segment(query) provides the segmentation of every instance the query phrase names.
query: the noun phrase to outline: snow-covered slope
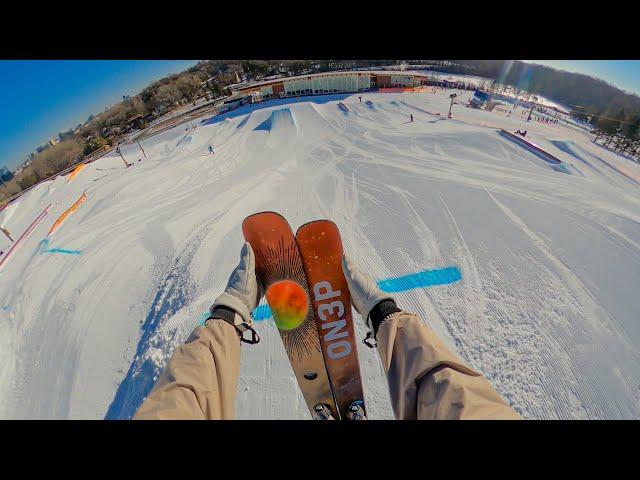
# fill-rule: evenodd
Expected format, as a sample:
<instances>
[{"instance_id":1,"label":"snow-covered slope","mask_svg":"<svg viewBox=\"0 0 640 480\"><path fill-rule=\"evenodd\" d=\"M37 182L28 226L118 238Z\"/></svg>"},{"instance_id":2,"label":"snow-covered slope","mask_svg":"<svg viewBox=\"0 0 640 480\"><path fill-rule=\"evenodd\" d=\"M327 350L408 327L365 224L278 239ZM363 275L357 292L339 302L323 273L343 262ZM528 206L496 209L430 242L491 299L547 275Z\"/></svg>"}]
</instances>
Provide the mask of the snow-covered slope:
<instances>
[{"instance_id":1,"label":"snow-covered slope","mask_svg":"<svg viewBox=\"0 0 640 480\"><path fill-rule=\"evenodd\" d=\"M454 119L445 119L449 101L447 92L423 94L389 94L339 95L265 103L202 122L194 129L184 125L144 141L146 160L136 144L123 148L124 157L134 165L126 170L116 152L87 166L70 184L65 177L38 186L0 214L0 223L18 237L50 202L53 209L0 272L0 418L129 418L149 390L176 345L184 340L225 285L242 245L242 218L259 210L282 212L294 229L312 219L329 218L339 225L346 249L365 270L380 280L432 269L457 266L463 277L457 282L398 293L398 304L419 314L467 362L484 373L509 403L527 418L637 418L640 414L640 295L640 179L640 167L593 144L583 132L559 125L524 124L521 114L506 115L454 106ZM264 319L256 325L263 341L244 347L237 407L238 418L309 418L273 322ZM375 351L358 345L370 417L392 418L384 377ZM526 129L531 140L571 166L572 174L559 173L532 153L498 134L497 128ZM46 242L42 242L50 226L86 189L87 199ZM359 337L364 338L365 330L354 312ZM0 248L6 251L10 242L0 235Z\"/></svg>"}]
</instances>

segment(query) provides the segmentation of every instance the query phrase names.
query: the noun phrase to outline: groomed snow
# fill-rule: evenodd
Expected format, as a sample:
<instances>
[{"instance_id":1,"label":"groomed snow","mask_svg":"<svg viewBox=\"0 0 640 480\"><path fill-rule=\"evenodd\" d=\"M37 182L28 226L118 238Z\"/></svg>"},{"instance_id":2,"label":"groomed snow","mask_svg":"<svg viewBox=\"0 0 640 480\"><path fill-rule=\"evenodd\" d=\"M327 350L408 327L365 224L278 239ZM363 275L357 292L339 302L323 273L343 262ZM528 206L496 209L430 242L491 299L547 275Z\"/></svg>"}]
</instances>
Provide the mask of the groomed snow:
<instances>
[{"instance_id":1,"label":"groomed snow","mask_svg":"<svg viewBox=\"0 0 640 480\"><path fill-rule=\"evenodd\" d=\"M484 374L515 409L527 418L638 418L640 414L640 294L640 183L639 166L592 143L587 133L575 127L523 122L521 115L473 110L455 104L453 119L445 119L450 92L429 93L342 95L281 101L252 106L208 122L177 127L143 142L147 160L135 144L121 149L133 167L126 169L116 152L87 166L70 184L65 177L37 186L0 214L0 223L17 238L50 202L53 206L48 216L0 271L0 418L130 418L177 345L185 339L224 287L242 246L241 221L249 214L264 210L278 210L295 228L312 219L329 218L340 226L345 247L361 268L380 280L434 268L458 267L463 277L459 282L398 293L398 305L420 315L464 360ZM272 321L257 322L261 343L243 347L237 409L238 418L310 418ZM376 352L358 343L370 418L392 418L385 380ZM572 174L556 172L540 158L500 135L498 129L527 129L530 140L571 166ZM47 252L39 245L51 225L86 189L87 198L50 239ZM366 336L359 316L354 312L358 337ZM0 235L0 249L7 251L10 242ZM460 101L471 94L458 92Z\"/></svg>"}]
</instances>

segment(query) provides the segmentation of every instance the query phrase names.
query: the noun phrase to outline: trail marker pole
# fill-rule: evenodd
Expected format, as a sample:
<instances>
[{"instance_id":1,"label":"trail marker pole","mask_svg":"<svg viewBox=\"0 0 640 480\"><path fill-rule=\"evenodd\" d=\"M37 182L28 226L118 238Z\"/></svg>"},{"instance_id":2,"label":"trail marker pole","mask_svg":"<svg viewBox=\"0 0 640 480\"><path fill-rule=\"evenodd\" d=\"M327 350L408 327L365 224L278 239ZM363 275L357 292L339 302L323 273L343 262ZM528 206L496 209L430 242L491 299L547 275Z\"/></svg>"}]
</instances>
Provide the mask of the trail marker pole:
<instances>
[{"instance_id":1,"label":"trail marker pole","mask_svg":"<svg viewBox=\"0 0 640 480\"><path fill-rule=\"evenodd\" d=\"M2 231L13 244L14 241L12 237L11 238L10 232L6 229L0 226L0 231Z\"/></svg>"},{"instance_id":2,"label":"trail marker pole","mask_svg":"<svg viewBox=\"0 0 640 480\"><path fill-rule=\"evenodd\" d=\"M121 157L127 169L130 165L125 159L118 145L117 150L117 152Z\"/></svg>"},{"instance_id":3,"label":"trail marker pole","mask_svg":"<svg viewBox=\"0 0 640 480\"><path fill-rule=\"evenodd\" d=\"M137 142L138 145L145 157L146 158L148 158L145 152L140 143L141 142Z\"/></svg>"}]
</instances>

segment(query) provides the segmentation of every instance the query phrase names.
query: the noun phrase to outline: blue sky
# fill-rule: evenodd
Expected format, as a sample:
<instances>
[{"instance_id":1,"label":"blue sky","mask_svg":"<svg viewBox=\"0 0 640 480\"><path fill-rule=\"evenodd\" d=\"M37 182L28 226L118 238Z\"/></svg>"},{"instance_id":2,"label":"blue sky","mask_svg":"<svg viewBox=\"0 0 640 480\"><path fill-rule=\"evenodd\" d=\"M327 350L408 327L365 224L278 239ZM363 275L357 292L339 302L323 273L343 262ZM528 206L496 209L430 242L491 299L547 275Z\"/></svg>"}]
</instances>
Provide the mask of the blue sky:
<instances>
[{"instance_id":1,"label":"blue sky","mask_svg":"<svg viewBox=\"0 0 640 480\"><path fill-rule=\"evenodd\" d=\"M25 160L27 155L60 131L84 122L90 114L96 114L121 100L123 95L133 95L138 93L151 82L168 74L181 71L196 63L196 61L121 61L87 60L71 61L50 60L46 61L0 61L0 164L14 168Z\"/></svg>"},{"instance_id":2,"label":"blue sky","mask_svg":"<svg viewBox=\"0 0 640 480\"><path fill-rule=\"evenodd\" d=\"M159 60L99 61L65 61L52 60L48 61L0 61L0 164L13 168L23 162L27 155L60 131L84 122L90 114L96 114L121 100L123 95L135 95L151 82L168 74L181 71L196 63L196 61L163 61ZM640 95L640 60L524 60L528 62L547 65L558 69L578 72L601 78L620 88Z\"/></svg>"}]
</instances>

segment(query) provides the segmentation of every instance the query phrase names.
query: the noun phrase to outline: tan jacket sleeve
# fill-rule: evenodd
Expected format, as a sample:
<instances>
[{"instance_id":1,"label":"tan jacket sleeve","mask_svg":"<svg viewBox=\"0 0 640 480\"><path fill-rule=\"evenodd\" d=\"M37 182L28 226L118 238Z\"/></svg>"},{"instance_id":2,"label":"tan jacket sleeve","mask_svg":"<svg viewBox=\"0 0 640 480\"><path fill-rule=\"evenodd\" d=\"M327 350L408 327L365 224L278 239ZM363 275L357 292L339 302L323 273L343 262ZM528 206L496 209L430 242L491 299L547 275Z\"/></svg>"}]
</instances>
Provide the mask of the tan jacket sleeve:
<instances>
[{"instance_id":1,"label":"tan jacket sleeve","mask_svg":"<svg viewBox=\"0 0 640 480\"><path fill-rule=\"evenodd\" d=\"M507 405L484 376L466 366L448 349L431 329L414 314L400 312L392 315L381 323L377 335L378 350L387 376L393 410L397 419L521 419L519 415Z\"/></svg>"},{"instance_id":2,"label":"tan jacket sleeve","mask_svg":"<svg viewBox=\"0 0 640 480\"><path fill-rule=\"evenodd\" d=\"M134 419L234 419L238 377L240 365L240 339L234 327L222 320L212 320L194 330L186 343L175 350L168 364L149 395L136 412Z\"/></svg>"}]
</instances>

